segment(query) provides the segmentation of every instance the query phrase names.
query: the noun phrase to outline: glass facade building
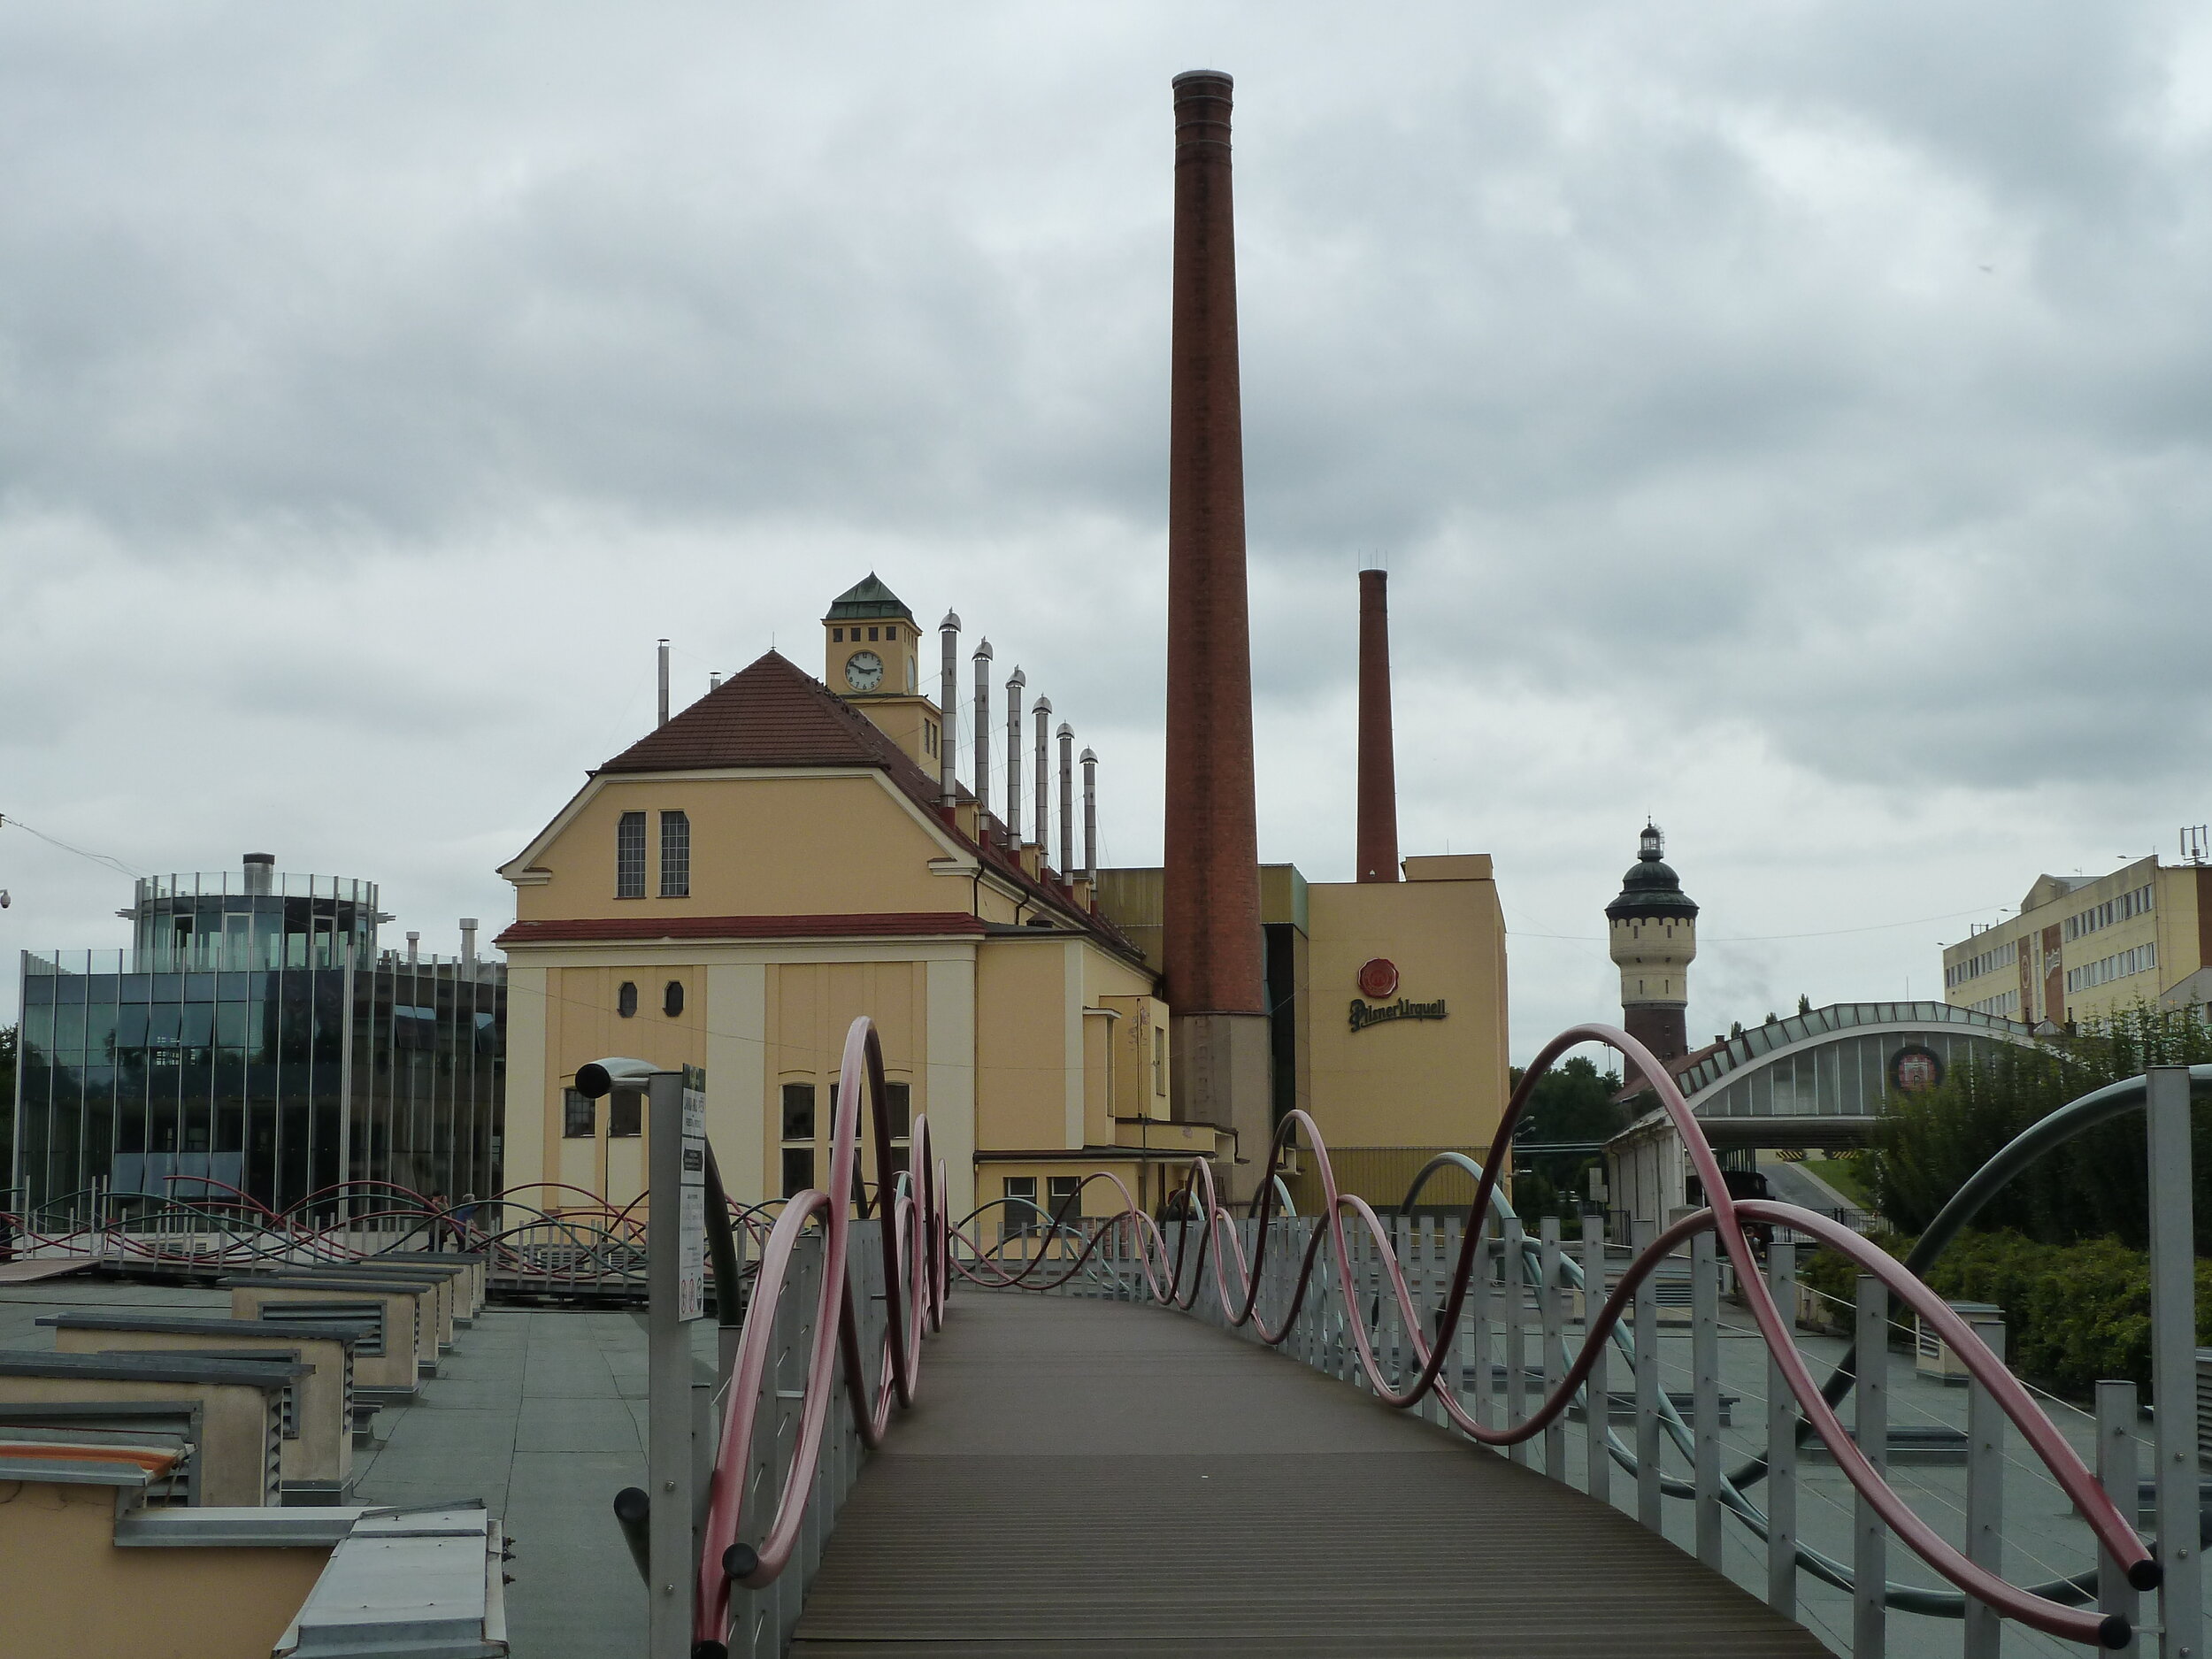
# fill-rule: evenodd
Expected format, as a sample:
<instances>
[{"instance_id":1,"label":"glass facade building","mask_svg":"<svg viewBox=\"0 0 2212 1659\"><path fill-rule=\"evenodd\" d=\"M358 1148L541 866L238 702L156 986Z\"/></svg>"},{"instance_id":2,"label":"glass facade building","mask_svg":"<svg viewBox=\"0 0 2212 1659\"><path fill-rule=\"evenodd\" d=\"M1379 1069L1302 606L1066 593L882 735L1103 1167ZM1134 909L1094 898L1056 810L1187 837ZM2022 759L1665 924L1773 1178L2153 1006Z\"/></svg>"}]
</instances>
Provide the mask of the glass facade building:
<instances>
[{"instance_id":1,"label":"glass facade building","mask_svg":"<svg viewBox=\"0 0 2212 1659\"><path fill-rule=\"evenodd\" d=\"M21 1043L15 1109L16 1201L36 1209L101 1190L188 1197L232 1187L279 1210L345 1180L383 1179L454 1197L497 1190L504 1064L504 965L471 959L419 958L379 947L377 887L363 880L279 874L257 855L240 872L141 879L131 911L134 945L128 951L22 954Z\"/></svg>"}]
</instances>

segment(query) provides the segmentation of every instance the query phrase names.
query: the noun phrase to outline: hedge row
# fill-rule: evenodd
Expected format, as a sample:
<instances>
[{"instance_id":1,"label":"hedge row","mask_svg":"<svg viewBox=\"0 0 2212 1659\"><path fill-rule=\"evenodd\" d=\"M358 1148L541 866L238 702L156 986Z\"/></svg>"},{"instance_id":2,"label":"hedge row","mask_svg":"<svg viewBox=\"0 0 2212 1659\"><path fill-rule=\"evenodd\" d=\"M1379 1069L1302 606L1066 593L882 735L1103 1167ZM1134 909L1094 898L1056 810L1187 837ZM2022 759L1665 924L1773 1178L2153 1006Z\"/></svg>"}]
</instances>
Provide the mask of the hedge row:
<instances>
[{"instance_id":1,"label":"hedge row","mask_svg":"<svg viewBox=\"0 0 2212 1659\"><path fill-rule=\"evenodd\" d=\"M2068 1245L2040 1244L2015 1232L1961 1233L1924 1275L1929 1286L1948 1300L1988 1302L2004 1310L2010 1363L2016 1371L2054 1392L2085 1401L2098 1380L2128 1379L2148 1388L2150 1359L2148 1256L2108 1237ZM1802 1265L1801 1279L1824 1294L1847 1302L1853 1299L1856 1269L1847 1259L1824 1248ZM2197 1333L2200 1344L2212 1333L2212 1260L2196 1262ZM1909 1237L1881 1235L1872 1240L1901 1260L1916 1241Z\"/></svg>"}]
</instances>

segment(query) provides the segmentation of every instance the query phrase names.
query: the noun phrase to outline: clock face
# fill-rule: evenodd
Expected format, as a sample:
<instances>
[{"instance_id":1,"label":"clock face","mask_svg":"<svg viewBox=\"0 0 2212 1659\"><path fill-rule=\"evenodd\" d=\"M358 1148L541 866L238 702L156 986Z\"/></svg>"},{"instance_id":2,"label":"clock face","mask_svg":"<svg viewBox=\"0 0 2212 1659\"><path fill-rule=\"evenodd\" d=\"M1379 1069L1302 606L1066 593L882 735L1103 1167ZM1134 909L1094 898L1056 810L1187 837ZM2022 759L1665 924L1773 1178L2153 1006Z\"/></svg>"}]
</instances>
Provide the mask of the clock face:
<instances>
[{"instance_id":1,"label":"clock face","mask_svg":"<svg viewBox=\"0 0 2212 1659\"><path fill-rule=\"evenodd\" d=\"M854 654L845 664L844 675L849 687L856 691L865 692L875 690L882 683L884 670L882 660L877 653L864 650Z\"/></svg>"}]
</instances>

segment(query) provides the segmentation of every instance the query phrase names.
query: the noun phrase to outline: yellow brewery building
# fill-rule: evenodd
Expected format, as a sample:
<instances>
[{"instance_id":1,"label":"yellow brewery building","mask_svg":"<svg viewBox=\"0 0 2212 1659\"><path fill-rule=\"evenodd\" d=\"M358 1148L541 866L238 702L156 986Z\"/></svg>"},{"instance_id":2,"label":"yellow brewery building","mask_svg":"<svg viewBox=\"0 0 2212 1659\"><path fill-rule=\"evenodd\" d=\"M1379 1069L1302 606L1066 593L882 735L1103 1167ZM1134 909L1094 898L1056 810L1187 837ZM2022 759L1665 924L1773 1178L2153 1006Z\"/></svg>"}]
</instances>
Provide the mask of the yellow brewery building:
<instances>
[{"instance_id":1,"label":"yellow brewery building","mask_svg":"<svg viewBox=\"0 0 2212 1659\"><path fill-rule=\"evenodd\" d=\"M1089 1174L1110 1173L1156 1206L1194 1153L1214 1158L1225 1182L1264 1154L1264 1125L1198 1120L1177 1085L1171 1011L1161 995L1157 872L1096 869L1092 758L1015 671L999 686L987 641L958 664L958 618L945 618L933 651L908 607L872 575L834 601L823 622L824 680L772 651L610 759L501 873L515 887L517 919L498 939L511 964L503 1181L511 1190L544 1182L547 1208L628 1201L644 1188L642 1100L621 1092L593 1102L572 1087L578 1066L609 1054L706 1069L709 1131L733 1199L776 1199L824 1179L841 1044L854 1016L872 1017L884 1041L895 1129L927 1112L956 1216L1009 1195L1050 1205ZM1430 1148L1485 1147L1505 1097L1504 933L1486 856L1406 859L1407 881L1309 885L1288 865L1263 871L1272 1116L1294 1103L1316 1113L1350 1184L1381 1202ZM1112 1207L1094 1188L1084 1209Z\"/></svg>"}]
</instances>

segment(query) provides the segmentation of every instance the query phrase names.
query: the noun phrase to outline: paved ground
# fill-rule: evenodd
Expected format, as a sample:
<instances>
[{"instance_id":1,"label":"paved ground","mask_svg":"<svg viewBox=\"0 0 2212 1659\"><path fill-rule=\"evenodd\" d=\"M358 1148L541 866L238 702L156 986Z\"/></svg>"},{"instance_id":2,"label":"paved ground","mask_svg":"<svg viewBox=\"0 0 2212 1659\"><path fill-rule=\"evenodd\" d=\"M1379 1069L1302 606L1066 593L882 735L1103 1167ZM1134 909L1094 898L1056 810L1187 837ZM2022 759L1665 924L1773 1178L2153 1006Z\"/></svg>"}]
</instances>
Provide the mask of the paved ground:
<instances>
[{"instance_id":1,"label":"paved ground","mask_svg":"<svg viewBox=\"0 0 2212 1659\"><path fill-rule=\"evenodd\" d=\"M809 1597L792 1651L795 1659L1029 1655L1636 1655L1651 1659L1820 1655L1820 1642L1618 1513L1281 1357L1172 1312L1119 1303L971 1294L957 1297L925 1365L922 1399L860 1475Z\"/></svg>"}]
</instances>

